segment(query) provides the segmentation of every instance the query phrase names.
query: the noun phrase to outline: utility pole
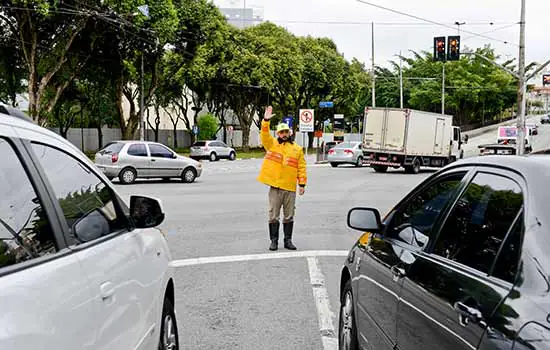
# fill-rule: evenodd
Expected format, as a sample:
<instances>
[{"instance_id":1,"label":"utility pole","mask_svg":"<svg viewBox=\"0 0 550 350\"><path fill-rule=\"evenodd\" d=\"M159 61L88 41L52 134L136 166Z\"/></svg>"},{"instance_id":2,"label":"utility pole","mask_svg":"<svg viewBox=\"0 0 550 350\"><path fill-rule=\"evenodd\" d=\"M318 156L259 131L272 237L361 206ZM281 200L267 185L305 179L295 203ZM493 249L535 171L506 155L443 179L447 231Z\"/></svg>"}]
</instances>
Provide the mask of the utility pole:
<instances>
[{"instance_id":1,"label":"utility pole","mask_svg":"<svg viewBox=\"0 0 550 350\"><path fill-rule=\"evenodd\" d=\"M526 92L525 56L525 42L526 8L525 10L526 0L521 0L521 8L520 31L519 58L519 73L518 71L519 79L518 113L517 126L518 131L517 150L517 155L524 155L525 145L525 126Z\"/></svg>"},{"instance_id":2,"label":"utility pole","mask_svg":"<svg viewBox=\"0 0 550 350\"><path fill-rule=\"evenodd\" d=\"M441 100L442 108L442 114L445 114L445 72L445 64L446 62L444 60L442 67L442 96Z\"/></svg>"},{"instance_id":3,"label":"utility pole","mask_svg":"<svg viewBox=\"0 0 550 350\"><path fill-rule=\"evenodd\" d=\"M140 141L144 141L145 136L145 132L144 107L144 53L142 50L141 61L141 72L140 103Z\"/></svg>"},{"instance_id":4,"label":"utility pole","mask_svg":"<svg viewBox=\"0 0 550 350\"><path fill-rule=\"evenodd\" d=\"M402 55L401 50L399 54L400 58L399 74L400 82L400 108L402 109L404 108L403 93L403 82L402 63Z\"/></svg>"},{"instance_id":5,"label":"utility pole","mask_svg":"<svg viewBox=\"0 0 550 350\"><path fill-rule=\"evenodd\" d=\"M375 87L376 85L375 64L375 39L374 26L374 22L371 23L372 31L371 29L372 35L372 107L376 107Z\"/></svg>"}]
</instances>

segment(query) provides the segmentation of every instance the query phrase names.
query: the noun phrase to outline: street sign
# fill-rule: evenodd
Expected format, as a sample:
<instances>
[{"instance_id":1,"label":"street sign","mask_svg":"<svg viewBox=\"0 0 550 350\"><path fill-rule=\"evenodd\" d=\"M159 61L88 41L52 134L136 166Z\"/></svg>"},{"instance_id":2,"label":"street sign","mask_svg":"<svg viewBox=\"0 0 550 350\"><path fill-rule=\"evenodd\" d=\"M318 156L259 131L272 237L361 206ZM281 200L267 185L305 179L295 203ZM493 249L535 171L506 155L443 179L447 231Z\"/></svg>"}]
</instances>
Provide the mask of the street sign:
<instances>
[{"instance_id":1,"label":"street sign","mask_svg":"<svg viewBox=\"0 0 550 350\"><path fill-rule=\"evenodd\" d=\"M192 131L194 135L198 135L199 133L199 129L198 125L193 125L192 130Z\"/></svg>"},{"instance_id":2,"label":"street sign","mask_svg":"<svg viewBox=\"0 0 550 350\"><path fill-rule=\"evenodd\" d=\"M299 124L299 128L301 132L313 132L314 130L314 110L310 109L304 109L300 111Z\"/></svg>"},{"instance_id":3,"label":"street sign","mask_svg":"<svg viewBox=\"0 0 550 350\"><path fill-rule=\"evenodd\" d=\"M293 124L293 117L289 116L283 118L283 123L287 124L292 130Z\"/></svg>"},{"instance_id":4,"label":"street sign","mask_svg":"<svg viewBox=\"0 0 550 350\"><path fill-rule=\"evenodd\" d=\"M320 102L319 105L320 108L332 108L334 107L334 103L331 101L322 101L324 102Z\"/></svg>"}]
</instances>

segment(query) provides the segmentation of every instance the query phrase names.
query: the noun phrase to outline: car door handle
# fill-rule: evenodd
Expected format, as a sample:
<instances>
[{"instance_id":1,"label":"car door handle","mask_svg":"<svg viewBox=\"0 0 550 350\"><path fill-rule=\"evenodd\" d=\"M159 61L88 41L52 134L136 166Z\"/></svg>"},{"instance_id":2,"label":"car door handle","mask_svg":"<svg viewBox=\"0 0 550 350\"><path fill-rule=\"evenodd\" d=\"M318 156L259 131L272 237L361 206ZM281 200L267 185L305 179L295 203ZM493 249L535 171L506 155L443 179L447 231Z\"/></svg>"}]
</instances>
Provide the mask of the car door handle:
<instances>
[{"instance_id":1,"label":"car door handle","mask_svg":"<svg viewBox=\"0 0 550 350\"><path fill-rule=\"evenodd\" d=\"M100 291L102 299L103 300L111 299L115 293L115 291L113 283L109 282L104 282L100 287Z\"/></svg>"},{"instance_id":2,"label":"car door handle","mask_svg":"<svg viewBox=\"0 0 550 350\"><path fill-rule=\"evenodd\" d=\"M398 266L393 266L391 269L391 271L395 279L397 279L401 278L405 276L405 270L402 268L396 267Z\"/></svg>"},{"instance_id":3,"label":"car door handle","mask_svg":"<svg viewBox=\"0 0 550 350\"><path fill-rule=\"evenodd\" d=\"M157 160L155 159L151 159L152 162L155 162Z\"/></svg>"},{"instance_id":4,"label":"car door handle","mask_svg":"<svg viewBox=\"0 0 550 350\"><path fill-rule=\"evenodd\" d=\"M464 327L468 325L470 321L476 323L483 324L483 317L482 313L478 309L468 306L462 302L457 302L453 305L455 310L459 315L459 323Z\"/></svg>"}]
</instances>

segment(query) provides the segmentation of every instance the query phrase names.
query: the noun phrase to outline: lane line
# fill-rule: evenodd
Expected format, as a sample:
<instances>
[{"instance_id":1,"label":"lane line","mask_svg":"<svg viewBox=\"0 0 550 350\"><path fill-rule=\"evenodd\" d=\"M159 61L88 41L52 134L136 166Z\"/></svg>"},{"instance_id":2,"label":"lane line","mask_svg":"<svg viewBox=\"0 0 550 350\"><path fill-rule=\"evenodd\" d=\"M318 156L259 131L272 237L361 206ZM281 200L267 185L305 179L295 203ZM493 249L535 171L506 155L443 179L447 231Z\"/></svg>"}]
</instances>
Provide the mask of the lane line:
<instances>
[{"instance_id":1,"label":"lane line","mask_svg":"<svg viewBox=\"0 0 550 350\"><path fill-rule=\"evenodd\" d=\"M348 251L338 250L321 250L319 251L304 251L294 252L272 253L227 256L205 257L193 258L186 259L174 260L169 264L174 267L183 267L209 264L242 262L264 260L281 259L298 258L321 257L344 257L348 255Z\"/></svg>"},{"instance_id":2,"label":"lane line","mask_svg":"<svg viewBox=\"0 0 550 350\"><path fill-rule=\"evenodd\" d=\"M319 326L321 338L324 350L334 350L338 349L337 334L332 320L334 315L331 310L328 292L325 286L325 277L320 269L317 257L308 257L307 259L310 279L318 315Z\"/></svg>"}]
</instances>

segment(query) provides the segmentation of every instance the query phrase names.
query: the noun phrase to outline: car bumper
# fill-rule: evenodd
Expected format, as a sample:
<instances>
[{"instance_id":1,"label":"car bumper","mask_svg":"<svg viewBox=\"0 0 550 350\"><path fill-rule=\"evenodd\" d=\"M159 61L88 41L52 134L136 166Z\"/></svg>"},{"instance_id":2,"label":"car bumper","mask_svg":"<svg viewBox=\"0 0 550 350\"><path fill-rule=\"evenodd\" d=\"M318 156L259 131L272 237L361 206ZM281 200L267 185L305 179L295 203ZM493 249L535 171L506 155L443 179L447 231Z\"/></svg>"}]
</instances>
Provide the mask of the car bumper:
<instances>
[{"instance_id":1,"label":"car bumper","mask_svg":"<svg viewBox=\"0 0 550 350\"><path fill-rule=\"evenodd\" d=\"M100 165L96 164L96 166L99 170L103 172L105 176L109 178L113 178L118 177L119 174L121 170L121 167L117 165Z\"/></svg>"},{"instance_id":2,"label":"car bumper","mask_svg":"<svg viewBox=\"0 0 550 350\"><path fill-rule=\"evenodd\" d=\"M355 163L356 161L356 157L353 155L328 155L327 160L328 162L335 163Z\"/></svg>"}]
</instances>

